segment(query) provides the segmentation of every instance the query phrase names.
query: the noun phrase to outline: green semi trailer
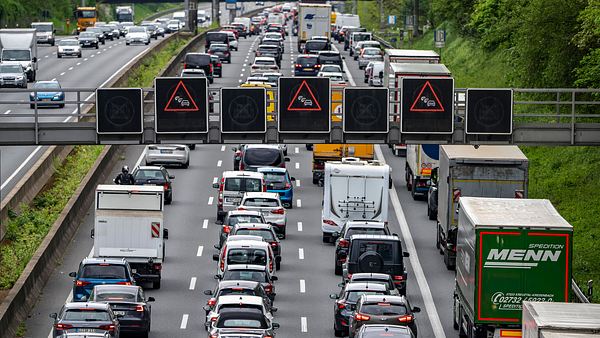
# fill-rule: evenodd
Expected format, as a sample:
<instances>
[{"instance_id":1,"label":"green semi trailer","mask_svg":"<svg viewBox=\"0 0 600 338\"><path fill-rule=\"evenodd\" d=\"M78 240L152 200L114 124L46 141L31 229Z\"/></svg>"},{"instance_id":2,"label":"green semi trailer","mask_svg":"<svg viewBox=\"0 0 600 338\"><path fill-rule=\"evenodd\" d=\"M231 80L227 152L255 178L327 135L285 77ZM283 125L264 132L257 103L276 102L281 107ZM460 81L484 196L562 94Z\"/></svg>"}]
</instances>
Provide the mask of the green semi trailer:
<instances>
[{"instance_id":1,"label":"green semi trailer","mask_svg":"<svg viewBox=\"0 0 600 338\"><path fill-rule=\"evenodd\" d=\"M522 301L555 302L568 302L571 277L572 239L573 227L561 217L548 200L471 197L461 197L459 203L459 212L457 241L456 274L454 297L454 327L459 330L460 337L480 338L521 337Z\"/></svg>"}]
</instances>

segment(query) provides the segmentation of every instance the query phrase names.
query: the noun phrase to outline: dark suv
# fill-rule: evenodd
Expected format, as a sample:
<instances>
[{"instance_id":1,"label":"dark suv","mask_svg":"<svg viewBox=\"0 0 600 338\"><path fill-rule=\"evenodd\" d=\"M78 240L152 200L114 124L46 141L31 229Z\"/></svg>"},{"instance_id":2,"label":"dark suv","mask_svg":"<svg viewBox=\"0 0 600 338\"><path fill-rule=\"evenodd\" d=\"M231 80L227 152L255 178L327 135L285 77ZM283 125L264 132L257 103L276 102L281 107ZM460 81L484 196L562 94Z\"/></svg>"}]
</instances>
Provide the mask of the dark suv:
<instances>
[{"instance_id":1,"label":"dark suv","mask_svg":"<svg viewBox=\"0 0 600 338\"><path fill-rule=\"evenodd\" d=\"M400 238L395 235L378 235L360 234L351 236L347 259L344 265L343 274L345 280L349 279L354 273L383 273L391 275L395 285L402 295L406 293L406 286L407 272L403 260L404 257L409 257L408 252L403 252Z\"/></svg>"},{"instance_id":2,"label":"dark suv","mask_svg":"<svg viewBox=\"0 0 600 338\"><path fill-rule=\"evenodd\" d=\"M243 150L241 156L239 168L240 170L253 171L257 171L257 167L263 167L268 166L285 168L285 162L290 162L289 158L284 156L283 151L278 145L246 145Z\"/></svg>"},{"instance_id":3,"label":"dark suv","mask_svg":"<svg viewBox=\"0 0 600 338\"><path fill-rule=\"evenodd\" d=\"M200 69L204 70L210 84L212 84L214 80L213 67L210 54L204 53L187 53L184 58L183 65L183 69Z\"/></svg>"},{"instance_id":4,"label":"dark suv","mask_svg":"<svg viewBox=\"0 0 600 338\"><path fill-rule=\"evenodd\" d=\"M134 185L152 185L163 186L165 190L165 204L171 204L173 196L173 190L172 181L175 177L174 175L170 175L167 170L163 167L153 166L140 166L135 168L132 174L134 178Z\"/></svg>"},{"instance_id":5,"label":"dark suv","mask_svg":"<svg viewBox=\"0 0 600 338\"><path fill-rule=\"evenodd\" d=\"M335 249L334 270L336 275L342 275L342 265L346 260L350 243L351 236L359 234L368 234L375 235L373 234L389 235L390 232L387 226L384 222L370 221L347 221L339 232L333 234L337 239L335 243L336 248Z\"/></svg>"},{"instance_id":6,"label":"dark suv","mask_svg":"<svg viewBox=\"0 0 600 338\"><path fill-rule=\"evenodd\" d=\"M299 55L296 60L294 71L294 76L316 76L320 69L320 65L318 63L318 57L315 55Z\"/></svg>"},{"instance_id":7,"label":"dark suv","mask_svg":"<svg viewBox=\"0 0 600 338\"><path fill-rule=\"evenodd\" d=\"M326 65L330 64L335 65L339 65L343 72L344 68L343 63L343 58L338 51L320 51L318 54L318 59L317 63L322 66L322 65Z\"/></svg>"},{"instance_id":8,"label":"dark suv","mask_svg":"<svg viewBox=\"0 0 600 338\"><path fill-rule=\"evenodd\" d=\"M90 258L85 258L80 264L77 272L72 272L68 275L74 278L73 283L73 302L87 301L95 285L113 284L128 285L135 285L134 275L128 263L125 259L112 259Z\"/></svg>"}]
</instances>

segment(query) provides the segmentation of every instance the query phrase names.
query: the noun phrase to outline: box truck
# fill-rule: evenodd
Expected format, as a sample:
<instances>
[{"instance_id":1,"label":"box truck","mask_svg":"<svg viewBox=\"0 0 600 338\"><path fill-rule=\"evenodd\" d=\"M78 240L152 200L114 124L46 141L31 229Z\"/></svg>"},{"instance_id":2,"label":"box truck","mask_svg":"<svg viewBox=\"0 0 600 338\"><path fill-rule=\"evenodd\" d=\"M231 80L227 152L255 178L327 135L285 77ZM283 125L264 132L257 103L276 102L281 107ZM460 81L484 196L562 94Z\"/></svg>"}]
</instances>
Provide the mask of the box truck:
<instances>
[{"instance_id":1,"label":"box truck","mask_svg":"<svg viewBox=\"0 0 600 338\"><path fill-rule=\"evenodd\" d=\"M420 197L428 195L429 185L432 169L439 167L439 145L433 144L426 144L422 145L406 145L405 178L407 189L415 200Z\"/></svg>"},{"instance_id":2,"label":"box truck","mask_svg":"<svg viewBox=\"0 0 600 338\"><path fill-rule=\"evenodd\" d=\"M313 157L312 178L313 184L323 184L324 171L325 163L328 161L340 161L346 157L354 157L366 161L374 159L374 144L315 144L313 148Z\"/></svg>"},{"instance_id":3,"label":"box truck","mask_svg":"<svg viewBox=\"0 0 600 338\"><path fill-rule=\"evenodd\" d=\"M391 167L378 161L362 161L357 158L344 158L340 161L330 162L325 163L324 178L324 188L322 214L322 238L325 243L331 242L333 233L340 231L347 220L371 220L383 222L388 222L388 205L389 199L388 190L391 186Z\"/></svg>"},{"instance_id":4,"label":"box truck","mask_svg":"<svg viewBox=\"0 0 600 338\"><path fill-rule=\"evenodd\" d=\"M116 9L116 18L118 22L134 22L134 10L132 6L117 6Z\"/></svg>"},{"instance_id":5,"label":"box truck","mask_svg":"<svg viewBox=\"0 0 600 338\"><path fill-rule=\"evenodd\" d=\"M600 304L581 303L539 302L524 301L522 312L522 338L576 338L600 338Z\"/></svg>"},{"instance_id":6,"label":"box truck","mask_svg":"<svg viewBox=\"0 0 600 338\"><path fill-rule=\"evenodd\" d=\"M572 239L573 227L563 219L548 200L474 197L460 197L457 242L456 272L453 311L453 324L461 337L479 338L500 337L521 337L522 302L527 301L556 302L568 302L571 283Z\"/></svg>"},{"instance_id":7,"label":"box truck","mask_svg":"<svg viewBox=\"0 0 600 338\"><path fill-rule=\"evenodd\" d=\"M165 254L165 241L168 237L168 231L164 226L163 212L164 204L164 188L160 186L98 185L96 190L95 203L95 219L92 234L94 241L93 258L124 258L128 261L134 272L141 276L136 279L143 282L151 282L156 290L161 286L161 272Z\"/></svg>"},{"instance_id":8,"label":"box truck","mask_svg":"<svg viewBox=\"0 0 600 338\"><path fill-rule=\"evenodd\" d=\"M25 70L29 82L35 82L38 66L36 29L0 29L0 64L20 64Z\"/></svg>"},{"instance_id":9,"label":"box truck","mask_svg":"<svg viewBox=\"0 0 600 338\"><path fill-rule=\"evenodd\" d=\"M48 44L54 46L56 41L55 36L56 31L52 22L35 22L31 23L31 27L36 30L36 40L38 44Z\"/></svg>"},{"instance_id":10,"label":"box truck","mask_svg":"<svg viewBox=\"0 0 600 338\"><path fill-rule=\"evenodd\" d=\"M446 267L451 271L455 266L456 244L456 233L458 218L457 208L459 199L465 196L480 197L515 198L527 198L528 182L528 159L517 146L483 146L476 147L468 145L441 145L440 150L439 170L434 176L438 176L437 187L437 203L438 204L436 246L443 256Z\"/></svg>"},{"instance_id":11,"label":"box truck","mask_svg":"<svg viewBox=\"0 0 600 338\"><path fill-rule=\"evenodd\" d=\"M324 36L329 39L331 36L331 5L327 4L301 3L298 3L299 12L298 15L298 37L297 46L298 52L301 52L305 42L316 36Z\"/></svg>"}]
</instances>

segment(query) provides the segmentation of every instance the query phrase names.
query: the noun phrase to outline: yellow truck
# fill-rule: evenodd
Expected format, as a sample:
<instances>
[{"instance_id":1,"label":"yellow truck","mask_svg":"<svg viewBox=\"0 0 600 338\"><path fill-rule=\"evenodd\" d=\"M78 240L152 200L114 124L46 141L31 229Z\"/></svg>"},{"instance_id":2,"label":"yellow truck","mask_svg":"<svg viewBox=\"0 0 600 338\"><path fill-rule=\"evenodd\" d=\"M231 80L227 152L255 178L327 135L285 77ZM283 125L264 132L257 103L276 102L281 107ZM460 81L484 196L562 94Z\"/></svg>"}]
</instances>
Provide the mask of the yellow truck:
<instances>
[{"instance_id":1,"label":"yellow truck","mask_svg":"<svg viewBox=\"0 0 600 338\"><path fill-rule=\"evenodd\" d=\"M94 27L97 20L98 14L96 7L77 7L74 14L77 20L77 33L84 31L89 27Z\"/></svg>"},{"instance_id":2,"label":"yellow truck","mask_svg":"<svg viewBox=\"0 0 600 338\"><path fill-rule=\"evenodd\" d=\"M319 184L323 179L325 162L330 161L339 161L344 157L356 157L362 160L374 160L374 144L315 144L313 147L313 159L312 178L313 184Z\"/></svg>"}]
</instances>

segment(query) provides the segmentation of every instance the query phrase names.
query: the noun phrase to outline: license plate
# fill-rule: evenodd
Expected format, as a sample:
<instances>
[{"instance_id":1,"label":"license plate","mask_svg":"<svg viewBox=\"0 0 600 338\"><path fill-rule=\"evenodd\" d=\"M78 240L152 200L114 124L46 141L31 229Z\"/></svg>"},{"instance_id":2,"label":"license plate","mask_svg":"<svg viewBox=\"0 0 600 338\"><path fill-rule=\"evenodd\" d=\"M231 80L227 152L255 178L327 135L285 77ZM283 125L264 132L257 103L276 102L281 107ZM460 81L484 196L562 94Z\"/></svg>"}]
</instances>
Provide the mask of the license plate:
<instances>
[{"instance_id":1,"label":"license plate","mask_svg":"<svg viewBox=\"0 0 600 338\"><path fill-rule=\"evenodd\" d=\"M160 150L160 153L163 154L170 154L174 152L171 150Z\"/></svg>"},{"instance_id":2,"label":"license plate","mask_svg":"<svg viewBox=\"0 0 600 338\"><path fill-rule=\"evenodd\" d=\"M125 315L125 311L114 311L115 316L116 315L120 315L123 316Z\"/></svg>"},{"instance_id":3,"label":"license plate","mask_svg":"<svg viewBox=\"0 0 600 338\"><path fill-rule=\"evenodd\" d=\"M241 198L235 198L231 197L227 198L226 196L225 200L226 202L233 203L239 203L241 200Z\"/></svg>"},{"instance_id":4,"label":"license plate","mask_svg":"<svg viewBox=\"0 0 600 338\"><path fill-rule=\"evenodd\" d=\"M75 332L82 333L91 333L100 332L97 329L93 328L77 328L73 331Z\"/></svg>"},{"instance_id":5,"label":"license plate","mask_svg":"<svg viewBox=\"0 0 600 338\"><path fill-rule=\"evenodd\" d=\"M307 71L311 71L314 69L310 68L305 68L302 70Z\"/></svg>"}]
</instances>

